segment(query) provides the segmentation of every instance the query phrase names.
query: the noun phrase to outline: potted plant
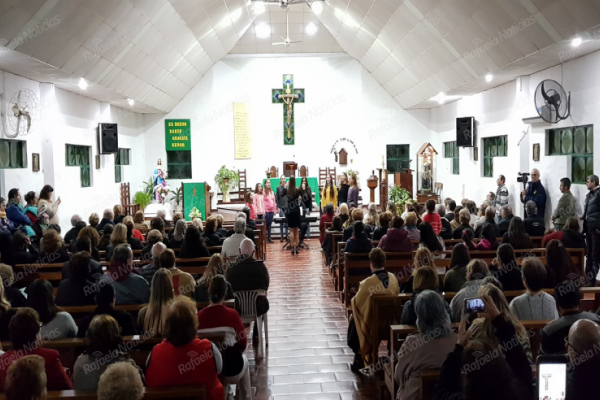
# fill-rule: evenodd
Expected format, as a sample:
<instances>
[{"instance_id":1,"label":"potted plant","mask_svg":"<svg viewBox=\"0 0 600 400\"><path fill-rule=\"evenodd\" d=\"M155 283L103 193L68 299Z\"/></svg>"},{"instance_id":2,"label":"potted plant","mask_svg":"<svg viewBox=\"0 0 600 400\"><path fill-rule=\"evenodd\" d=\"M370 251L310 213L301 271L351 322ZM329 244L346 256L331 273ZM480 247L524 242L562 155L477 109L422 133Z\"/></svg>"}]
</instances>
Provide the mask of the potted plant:
<instances>
[{"instance_id":1,"label":"potted plant","mask_svg":"<svg viewBox=\"0 0 600 400\"><path fill-rule=\"evenodd\" d=\"M399 214L404 213L404 207L407 202L411 200L410 193L399 185L398 185L391 188L388 194L389 201L393 201L397 208Z\"/></svg>"},{"instance_id":2,"label":"potted plant","mask_svg":"<svg viewBox=\"0 0 600 400\"><path fill-rule=\"evenodd\" d=\"M193 208L190 213L188 217L192 220L193 220L196 218L202 219L202 215L200 211L199 211L197 207L193 207Z\"/></svg>"},{"instance_id":3,"label":"potted plant","mask_svg":"<svg viewBox=\"0 0 600 400\"><path fill-rule=\"evenodd\" d=\"M178 187L173 197L172 198L175 202L175 212L181 212L182 210L181 203L183 196L182 188L180 187Z\"/></svg>"},{"instance_id":4,"label":"potted plant","mask_svg":"<svg viewBox=\"0 0 600 400\"><path fill-rule=\"evenodd\" d=\"M147 192L143 191L139 191L134 194L134 200L135 204L139 205L141 210L144 211L147 206L151 203L152 199L152 193L148 194Z\"/></svg>"},{"instance_id":5,"label":"potted plant","mask_svg":"<svg viewBox=\"0 0 600 400\"><path fill-rule=\"evenodd\" d=\"M230 203L229 192L230 190L235 188L238 184L239 177L238 173L233 170L229 170L223 165L220 169L215 177L215 181L223 195L223 203Z\"/></svg>"},{"instance_id":6,"label":"potted plant","mask_svg":"<svg viewBox=\"0 0 600 400\"><path fill-rule=\"evenodd\" d=\"M271 172L270 170L266 170L266 175L267 179L270 179L271 177Z\"/></svg>"}]
</instances>

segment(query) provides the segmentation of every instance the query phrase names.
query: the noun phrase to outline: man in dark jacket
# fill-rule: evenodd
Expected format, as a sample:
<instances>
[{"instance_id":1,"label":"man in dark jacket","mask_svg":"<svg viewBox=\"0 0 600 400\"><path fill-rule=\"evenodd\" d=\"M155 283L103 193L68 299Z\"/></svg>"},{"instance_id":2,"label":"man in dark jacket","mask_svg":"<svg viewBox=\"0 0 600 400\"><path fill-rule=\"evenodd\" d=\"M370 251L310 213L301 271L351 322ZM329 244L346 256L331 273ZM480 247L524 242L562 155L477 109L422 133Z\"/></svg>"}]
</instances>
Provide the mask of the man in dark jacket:
<instances>
[{"instance_id":1,"label":"man in dark jacket","mask_svg":"<svg viewBox=\"0 0 600 400\"><path fill-rule=\"evenodd\" d=\"M69 245L71 241L76 239L78 234L79 230L75 229L78 222L82 221L81 217L77 214L76 214L72 216L71 221L72 228L65 234L64 239L65 244Z\"/></svg>"},{"instance_id":2,"label":"man in dark jacket","mask_svg":"<svg viewBox=\"0 0 600 400\"><path fill-rule=\"evenodd\" d=\"M501 230L500 226L496 222L496 210L494 206L488 206L485 211L485 220L477 225L477 228L475 232L475 237L481 238L483 229L485 225L492 225L494 230L495 235L497 238L502 236Z\"/></svg>"},{"instance_id":3,"label":"man in dark jacket","mask_svg":"<svg viewBox=\"0 0 600 400\"><path fill-rule=\"evenodd\" d=\"M530 237L540 237L544 236L545 230L545 222L544 218L537 213L537 207L534 201L528 201L526 204L526 209L527 217L523 220L524 224L526 233L528 233Z\"/></svg>"},{"instance_id":4,"label":"man in dark jacket","mask_svg":"<svg viewBox=\"0 0 600 400\"><path fill-rule=\"evenodd\" d=\"M447 205L449 211L445 214L445 218L449 221L451 222L455 217L456 202L454 200L450 200Z\"/></svg>"},{"instance_id":5,"label":"man in dark jacket","mask_svg":"<svg viewBox=\"0 0 600 400\"><path fill-rule=\"evenodd\" d=\"M531 182L528 183L527 189L522 191L521 196L521 202L525 204L529 201L534 201L537 206L538 213L543 219L545 216L545 210L547 197L545 189L540 180L540 171L534 168L531 172Z\"/></svg>"},{"instance_id":6,"label":"man in dark jacket","mask_svg":"<svg viewBox=\"0 0 600 400\"><path fill-rule=\"evenodd\" d=\"M501 215L502 220L498 224L501 230L501 236L508 232L509 227L512 219L514 217L513 212L511 206L507 205L502 206Z\"/></svg>"},{"instance_id":7,"label":"man in dark jacket","mask_svg":"<svg viewBox=\"0 0 600 400\"><path fill-rule=\"evenodd\" d=\"M270 280L268 271L263 261L254 258L255 250L255 246L251 239L244 239L240 244L239 251L240 255L228 268L226 272L226 279L231 285L234 292L241 291L246 291L261 290L268 291ZM261 315L265 314L269 308L269 304L266 296L258 296L256 300L257 313Z\"/></svg>"},{"instance_id":8,"label":"man in dark jacket","mask_svg":"<svg viewBox=\"0 0 600 400\"><path fill-rule=\"evenodd\" d=\"M596 277L600 268L600 195L599 178L595 175L590 175L586 181L586 185L589 191L585 200L584 214L579 218L583 219L583 231L586 235L587 249L585 275L589 286L595 286Z\"/></svg>"},{"instance_id":9,"label":"man in dark jacket","mask_svg":"<svg viewBox=\"0 0 600 400\"><path fill-rule=\"evenodd\" d=\"M95 282L101 278L103 273L101 263L97 261L90 257L89 264L89 270L87 279L92 282ZM91 254L92 252L91 242L89 238L85 237L81 237L76 240L75 244L75 252L86 252ZM69 278L69 268L70 262L68 261L62 266L62 279L64 280Z\"/></svg>"},{"instance_id":10,"label":"man in dark jacket","mask_svg":"<svg viewBox=\"0 0 600 400\"><path fill-rule=\"evenodd\" d=\"M598 388L598 383L600 380L600 352L597 351L597 347L600 342L600 328L598 324L589 320L583 319L575 322L569 330L567 350L569 357L569 362L567 370L567 381L566 400L573 400L597 398Z\"/></svg>"},{"instance_id":11,"label":"man in dark jacket","mask_svg":"<svg viewBox=\"0 0 600 400\"><path fill-rule=\"evenodd\" d=\"M112 285L105 280L101 280L92 287L96 291L94 298L97 305L96 309L91 313L79 320L77 337L84 338L91 322L96 315L106 314L112 316L117 322L121 329L121 336L131 336L136 334L134 323L132 316L128 312L114 310L115 303L116 299L115 295L115 291Z\"/></svg>"},{"instance_id":12,"label":"man in dark jacket","mask_svg":"<svg viewBox=\"0 0 600 400\"><path fill-rule=\"evenodd\" d=\"M565 339L568 335L571 327L577 320L586 319L600 324L600 318L597 314L590 312L582 312L580 308L581 295L579 287L582 283L578 281L564 281L555 286L555 298L560 317L546 325L540 332L541 352L545 354L565 354Z\"/></svg>"},{"instance_id":13,"label":"man in dark jacket","mask_svg":"<svg viewBox=\"0 0 600 400\"><path fill-rule=\"evenodd\" d=\"M436 211L440 217L442 226L442 229L439 235L444 240L448 239L452 239L453 231L451 225L449 221L446 217L446 211L445 206L441 204L436 204Z\"/></svg>"},{"instance_id":14,"label":"man in dark jacket","mask_svg":"<svg viewBox=\"0 0 600 400\"><path fill-rule=\"evenodd\" d=\"M104 212L103 217L99 224L95 227L98 232L102 232L106 224L110 224L114 226L115 225L113 221L114 217L113 211L110 209L106 209Z\"/></svg>"}]
</instances>

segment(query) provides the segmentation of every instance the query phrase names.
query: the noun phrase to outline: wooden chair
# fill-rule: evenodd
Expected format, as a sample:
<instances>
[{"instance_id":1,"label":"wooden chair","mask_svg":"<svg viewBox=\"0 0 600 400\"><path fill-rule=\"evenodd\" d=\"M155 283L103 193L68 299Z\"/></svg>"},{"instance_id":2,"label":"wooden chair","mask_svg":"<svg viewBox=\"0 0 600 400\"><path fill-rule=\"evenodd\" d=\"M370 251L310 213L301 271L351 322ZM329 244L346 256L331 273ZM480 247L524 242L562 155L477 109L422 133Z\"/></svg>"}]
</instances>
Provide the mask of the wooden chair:
<instances>
[{"instance_id":1,"label":"wooden chair","mask_svg":"<svg viewBox=\"0 0 600 400\"><path fill-rule=\"evenodd\" d=\"M245 168L244 170L238 170L239 178L239 193L238 191L239 200L244 200L245 198L245 192L249 190L247 186L247 176Z\"/></svg>"},{"instance_id":2,"label":"wooden chair","mask_svg":"<svg viewBox=\"0 0 600 400\"><path fill-rule=\"evenodd\" d=\"M277 178L279 177L278 170L279 169L274 166L273 166L270 168L271 178Z\"/></svg>"},{"instance_id":3,"label":"wooden chair","mask_svg":"<svg viewBox=\"0 0 600 400\"><path fill-rule=\"evenodd\" d=\"M335 180L336 174L336 167L332 167L334 168L328 168L328 175L333 176L333 177ZM335 181L334 181L334 185L335 185Z\"/></svg>"},{"instance_id":4,"label":"wooden chair","mask_svg":"<svg viewBox=\"0 0 600 400\"><path fill-rule=\"evenodd\" d=\"M300 177L308 177L309 175L308 171L308 167L305 167L303 164L300 169Z\"/></svg>"},{"instance_id":5,"label":"wooden chair","mask_svg":"<svg viewBox=\"0 0 600 400\"><path fill-rule=\"evenodd\" d=\"M443 189L443 183L437 182L435 183L434 184L434 193L441 197L441 196Z\"/></svg>"},{"instance_id":6,"label":"wooden chair","mask_svg":"<svg viewBox=\"0 0 600 400\"><path fill-rule=\"evenodd\" d=\"M324 168L324 169L319 168L319 186L320 188L324 186L325 186L327 177L328 175L328 168Z\"/></svg>"},{"instance_id":7,"label":"wooden chair","mask_svg":"<svg viewBox=\"0 0 600 400\"><path fill-rule=\"evenodd\" d=\"M120 190L121 198L121 204L123 208L124 215L129 215L134 216L135 214L140 208L138 204L131 204L130 187L130 183L128 182L126 183L121 183L121 192Z\"/></svg>"}]
</instances>

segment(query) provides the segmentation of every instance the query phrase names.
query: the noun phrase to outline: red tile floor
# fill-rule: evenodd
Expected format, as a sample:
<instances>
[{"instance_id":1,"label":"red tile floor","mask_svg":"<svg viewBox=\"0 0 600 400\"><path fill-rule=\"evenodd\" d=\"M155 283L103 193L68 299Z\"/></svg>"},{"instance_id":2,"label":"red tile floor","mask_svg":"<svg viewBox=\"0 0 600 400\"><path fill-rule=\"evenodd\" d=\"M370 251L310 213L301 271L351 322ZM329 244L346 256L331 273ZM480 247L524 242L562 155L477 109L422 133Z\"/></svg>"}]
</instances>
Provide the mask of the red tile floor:
<instances>
[{"instance_id":1,"label":"red tile floor","mask_svg":"<svg viewBox=\"0 0 600 400\"><path fill-rule=\"evenodd\" d=\"M291 255L289 251L281 251L282 245L278 242L267 246L267 265L270 277L270 287L268 293L270 308L268 315L269 345L262 360L255 360L256 351L250 344L246 352L252 366L252 386L256 389L253 398L260 400L305 400L320 400L373 399L377 397L374 383L367 376L350 372L350 365L354 357L346 344L347 321L341 302L334 291L332 282L322 261L318 237L306 242L311 249L301 251L299 255Z\"/></svg>"}]
</instances>

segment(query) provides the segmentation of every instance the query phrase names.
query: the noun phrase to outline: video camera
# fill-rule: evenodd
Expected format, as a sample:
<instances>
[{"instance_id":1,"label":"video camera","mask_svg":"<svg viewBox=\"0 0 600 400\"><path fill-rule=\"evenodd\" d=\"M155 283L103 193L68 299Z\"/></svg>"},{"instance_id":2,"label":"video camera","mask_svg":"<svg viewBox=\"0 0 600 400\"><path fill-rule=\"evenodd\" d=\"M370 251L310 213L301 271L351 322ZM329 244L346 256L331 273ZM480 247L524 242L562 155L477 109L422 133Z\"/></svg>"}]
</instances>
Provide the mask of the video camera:
<instances>
[{"instance_id":1,"label":"video camera","mask_svg":"<svg viewBox=\"0 0 600 400\"><path fill-rule=\"evenodd\" d=\"M528 182L530 173L525 173L527 172L522 173L520 172L518 173L519 177L517 179L518 182L525 184Z\"/></svg>"}]
</instances>

